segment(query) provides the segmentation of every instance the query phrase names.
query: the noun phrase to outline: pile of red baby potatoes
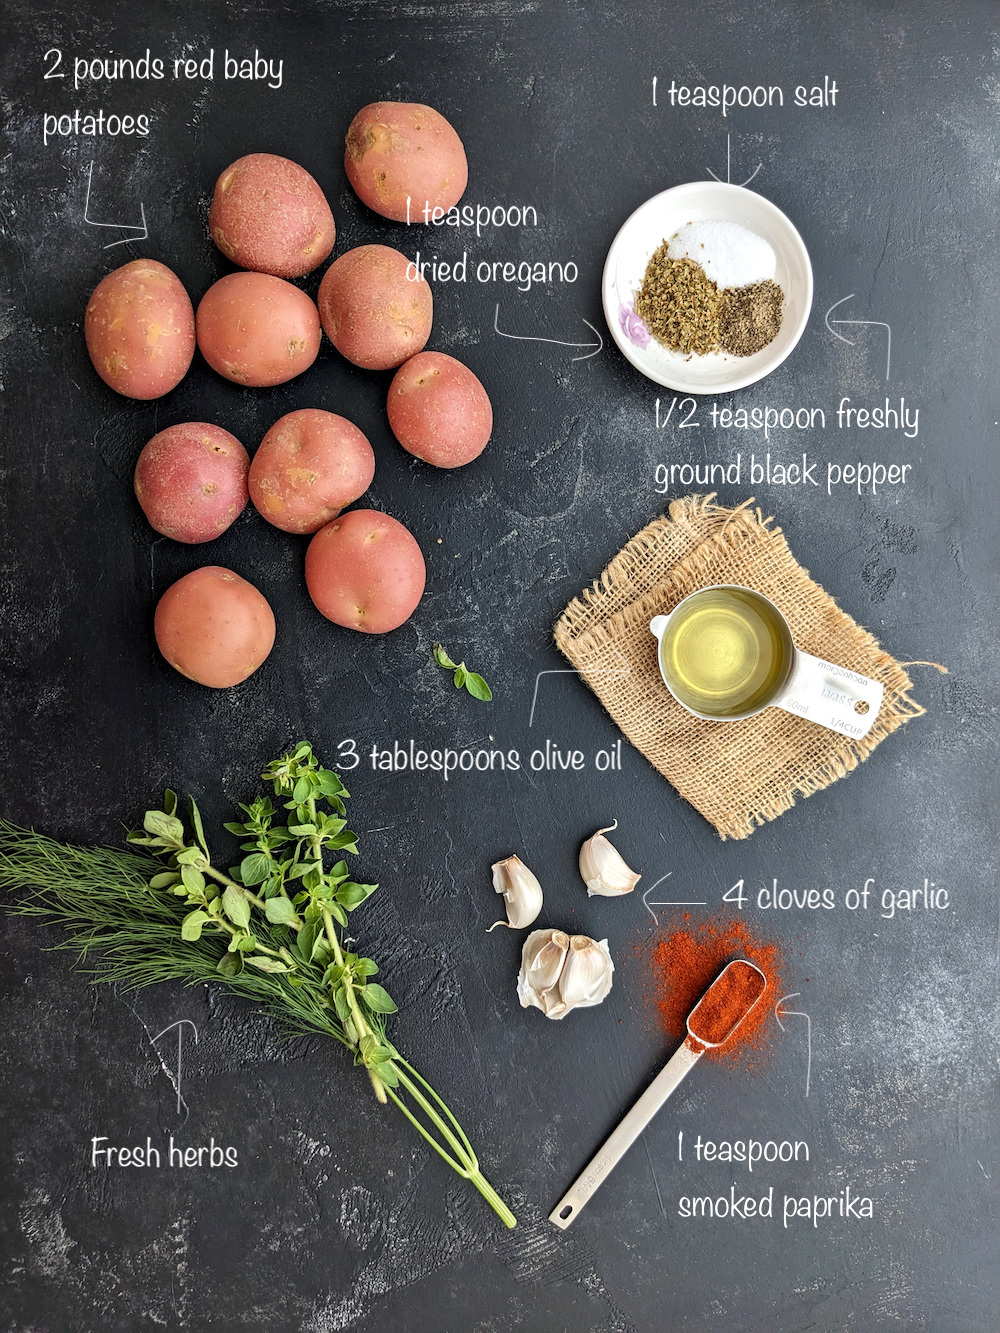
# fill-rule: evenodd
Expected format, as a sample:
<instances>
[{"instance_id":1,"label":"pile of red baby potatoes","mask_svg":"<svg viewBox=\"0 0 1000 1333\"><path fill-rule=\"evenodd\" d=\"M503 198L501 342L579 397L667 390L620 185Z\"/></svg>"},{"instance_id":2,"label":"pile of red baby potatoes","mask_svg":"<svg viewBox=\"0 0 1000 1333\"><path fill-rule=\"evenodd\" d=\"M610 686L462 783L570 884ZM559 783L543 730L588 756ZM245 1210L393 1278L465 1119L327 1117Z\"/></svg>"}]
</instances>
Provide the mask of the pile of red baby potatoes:
<instances>
[{"instance_id":1,"label":"pile of red baby potatoes","mask_svg":"<svg viewBox=\"0 0 1000 1333\"><path fill-rule=\"evenodd\" d=\"M290 281L314 271L332 253L336 232L333 214L316 180L298 164L273 154L250 154L229 165L216 182L208 223L214 243L241 271L220 278L203 296L196 311L179 278L161 262L137 259L103 278L88 303L84 322L87 348L98 375L114 390L135 400L159 398L182 381L197 347L213 370L242 386L276 386L306 371L317 357L323 331L348 361L370 370L396 369L386 408L390 427L404 450L438 468L460 467L480 455L492 433L492 407L487 393L473 372L449 355L424 350L432 326L432 289L400 252L378 244L359 246L334 259L321 281L317 304ZM427 573L420 547L402 522L365 508L340 513L365 493L375 473L375 456L366 436L343 416L313 408L291 412L269 428L251 461L241 442L220 426L197 421L174 425L148 440L135 469L135 495L154 530L172 539L191 544L211 541L231 526L250 500L265 520L289 533L314 534L307 550L304 577L318 611L340 626L384 634L405 622L421 599ZM408 198L447 210L460 200L467 183L467 160L460 137L441 114L420 104L373 103L357 113L346 136L345 169L361 201L387 219L406 220ZM266 659L275 639L275 619L265 598L253 585L222 566L206 566L184 576L164 593L155 612L155 635L161 653L178 672L206 686L227 688L247 678Z\"/></svg>"}]
</instances>

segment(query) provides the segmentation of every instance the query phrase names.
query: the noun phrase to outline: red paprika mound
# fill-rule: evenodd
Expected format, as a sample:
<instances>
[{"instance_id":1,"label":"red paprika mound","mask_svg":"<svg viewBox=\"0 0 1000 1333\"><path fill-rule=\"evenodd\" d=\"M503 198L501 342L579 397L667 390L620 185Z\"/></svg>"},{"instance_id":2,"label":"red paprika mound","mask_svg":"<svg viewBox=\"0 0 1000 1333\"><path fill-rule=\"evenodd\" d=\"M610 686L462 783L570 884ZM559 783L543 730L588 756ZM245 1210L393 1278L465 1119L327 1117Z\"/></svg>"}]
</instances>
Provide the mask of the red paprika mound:
<instances>
[{"instance_id":1,"label":"red paprika mound","mask_svg":"<svg viewBox=\"0 0 1000 1333\"><path fill-rule=\"evenodd\" d=\"M775 1003L784 995L783 962L780 946L774 941L763 941L752 933L741 919L717 919L696 923L685 913L683 925L657 940L649 956L649 989L661 1022L669 1037L684 1039L688 1015L728 963L741 957L759 966L767 982L766 990L727 1042L705 1052L704 1058L728 1059L752 1067L766 1051L775 1031L771 1020Z\"/></svg>"}]
</instances>

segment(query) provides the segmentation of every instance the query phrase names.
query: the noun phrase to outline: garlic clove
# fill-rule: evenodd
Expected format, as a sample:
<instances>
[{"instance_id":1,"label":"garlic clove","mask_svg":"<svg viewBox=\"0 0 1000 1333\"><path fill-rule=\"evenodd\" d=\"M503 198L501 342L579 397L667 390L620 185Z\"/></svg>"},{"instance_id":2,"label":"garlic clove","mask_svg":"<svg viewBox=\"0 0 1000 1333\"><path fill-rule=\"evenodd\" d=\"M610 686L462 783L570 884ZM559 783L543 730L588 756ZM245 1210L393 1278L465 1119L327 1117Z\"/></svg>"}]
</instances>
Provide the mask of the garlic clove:
<instances>
[{"instance_id":1,"label":"garlic clove","mask_svg":"<svg viewBox=\"0 0 1000 1333\"><path fill-rule=\"evenodd\" d=\"M641 876L631 870L615 847L603 835L617 828L617 819L613 824L599 830L583 843L579 857L580 872L586 884L589 896L618 896L631 892Z\"/></svg>"},{"instance_id":2,"label":"garlic clove","mask_svg":"<svg viewBox=\"0 0 1000 1333\"><path fill-rule=\"evenodd\" d=\"M495 922L490 931L502 924L517 929L527 927L538 917L542 906L542 890L538 880L515 854L492 865L493 884L495 891L503 896L508 920Z\"/></svg>"},{"instance_id":3,"label":"garlic clove","mask_svg":"<svg viewBox=\"0 0 1000 1333\"><path fill-rule=\"evenodd\" d=\"M560 998L568 1010L575 1007L591 1007L601 1002L611 990L614 967L606 939L598 942L585 936L573 936L570 940L570 946L558 984Z\"/></svg>"},{"instance_id":4,"label":"garlic clove","mask_svg":"<svg viewBox=\"0 0 1000 1333\"><path fill-rule=\"evenodd\" d=\"M597 942L585 936L569 936L558 929L533 931L523 946L521 967L516 990L522 1007L538 1007L550 1019L561 1019L574 1008L594 1006L602 1001L611 989L614 967L606 940Z\"/></svg>"},{"instance_id":5,"label":"garlic clove","mask_svg":"<svg viewBox=\"0 0 1000 1333\"><path fill-rule=\"evenodd\" d=\"M552 1007L562 1004L556 988L570 945L570 937L563 932L555 929L532 931L523 944L521 967L517 983L517 992L522 1007L539 1007L547 1014Z\"/></svg>"}]
</instances>

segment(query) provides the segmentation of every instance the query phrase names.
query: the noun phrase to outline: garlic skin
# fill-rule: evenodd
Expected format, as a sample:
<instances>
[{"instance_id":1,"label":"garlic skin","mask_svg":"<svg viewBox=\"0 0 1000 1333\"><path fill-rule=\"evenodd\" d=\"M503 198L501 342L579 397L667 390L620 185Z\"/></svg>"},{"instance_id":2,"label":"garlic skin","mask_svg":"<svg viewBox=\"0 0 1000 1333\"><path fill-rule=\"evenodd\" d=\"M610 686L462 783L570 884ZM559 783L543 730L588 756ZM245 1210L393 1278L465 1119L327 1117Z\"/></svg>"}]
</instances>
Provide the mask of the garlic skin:
<instances>
[{"instance_id":1,"label":"garlic skin","mask_svg":"<svg viewBox=\"0 0 1000 1333\"><path fill-rule=\"evenodd\" d=\"M521 1007L539 1007L548 1018L561 1019L574 1008L591 1007L601 1002L611 990L614 967L606 939L598 942L581 935L571 937L558 929L533 931L523 945L521 968L516 985Z\"/></svg>"},{"instance_id":2,"label":"garlic skin","mask_svg":"<svg viewBox=\"0 0 1000 1333\"><path fill-rule=\"evenodd\" d=\"M632 891L641 876L631 870L615 847L603 836L607 832L616 829L619 823L615 820L613 824L599 830L583 843L579 856L580 871L588 889L588 896L620 896Z\"/></svg>"},{"instance_id":3,"label":"garlic skin","mask_svg":"<svg viewBox=\"0 0 1000 1333\"><path fill-rule=\"evenodd\" d=\"M503 896L508 921L496 921L487 933L499 926L506 926L516 929L527 927L536 919L541 910L543 898L541 887L537 878L520 860L515 854L492 865L493 884L495 891Z\"/></svg>"}]
</instances>

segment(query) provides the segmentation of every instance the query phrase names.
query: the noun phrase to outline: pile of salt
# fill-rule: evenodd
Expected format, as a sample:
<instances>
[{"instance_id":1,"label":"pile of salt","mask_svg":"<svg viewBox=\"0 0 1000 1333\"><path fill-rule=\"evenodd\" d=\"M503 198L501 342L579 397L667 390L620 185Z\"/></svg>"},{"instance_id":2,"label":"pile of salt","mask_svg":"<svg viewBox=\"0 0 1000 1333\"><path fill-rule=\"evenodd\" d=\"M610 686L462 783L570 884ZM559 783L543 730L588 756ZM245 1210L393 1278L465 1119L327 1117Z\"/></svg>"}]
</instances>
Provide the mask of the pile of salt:
<instances>
[{"instance_id":1,"label":"pile of salt","mask_svg":"<svg viewBox=\"0 0 1000 1333\"><path fill-rule=\"evenodd\" d=\"M730 221L712 220L687 223L676 232L668 243L668 258L677 260L687 258L698 264L719 289L747 286L774 278L776 267L775 253L767 241L738 224Z\"/></svg>"}]
</instances>

